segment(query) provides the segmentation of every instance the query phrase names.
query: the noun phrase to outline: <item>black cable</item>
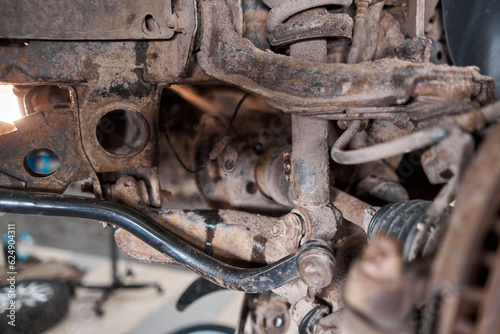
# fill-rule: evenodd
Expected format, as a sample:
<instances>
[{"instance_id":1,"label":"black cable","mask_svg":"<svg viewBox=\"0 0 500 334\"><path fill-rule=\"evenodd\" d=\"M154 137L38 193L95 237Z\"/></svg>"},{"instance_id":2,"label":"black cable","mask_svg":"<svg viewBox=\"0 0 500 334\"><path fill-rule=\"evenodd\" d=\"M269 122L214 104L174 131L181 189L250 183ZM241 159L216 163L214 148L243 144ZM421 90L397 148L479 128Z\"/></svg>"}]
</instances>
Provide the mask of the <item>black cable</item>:
<instances>
[{"instance_id":1,"label":"black cable","mask_svg":"<svg viewBox=\"0 0 500 334\"><path fill-rule=\"evenodd\" d=\"M235 120L242 105L245 100L249 97L250 93L245 93L247 94L243 95L236 107L234 112L228 129L226 133L226 136L229 136L233 128Z\"/></svg>"},{"instance_id":2,"label":"black cable","mask_svg":"<svg viewBox=\"0 0 500 334\"><path fill-rule=\"evenodd\" d=\"M167 132L165 132L165 136L168 143L176 158L180 164L188 173L195 174L204 169L211 161L211 159L209 159L201 166L197 168L192 170L184 164L184 163L178 154L176 150L170 140L169 136Z\"/></svg>"},{"instance_id":3,"label":"black cable","mask_svg":"<svg viewBox=\"0 0 500 334\"><path fill-rule=\"evenodd\" d=\"M199 167L194 169L191 169L183 162L171 141L167 131L165 131L165 136L168 144L172 151L173 151L174 155L180 164L188 173L195 174L199 172L208 166L208 165L213 159L209 157L205 163ZM243 103L248 97L251 94L246 93L240 100L236 107L230 122L228 129L225 134L225 137L229 137L231 133L234 126L235 120L241 107ZM220 139L219 139L214 146L215 147L219 143Z\"/></svg>"}]
</instances>

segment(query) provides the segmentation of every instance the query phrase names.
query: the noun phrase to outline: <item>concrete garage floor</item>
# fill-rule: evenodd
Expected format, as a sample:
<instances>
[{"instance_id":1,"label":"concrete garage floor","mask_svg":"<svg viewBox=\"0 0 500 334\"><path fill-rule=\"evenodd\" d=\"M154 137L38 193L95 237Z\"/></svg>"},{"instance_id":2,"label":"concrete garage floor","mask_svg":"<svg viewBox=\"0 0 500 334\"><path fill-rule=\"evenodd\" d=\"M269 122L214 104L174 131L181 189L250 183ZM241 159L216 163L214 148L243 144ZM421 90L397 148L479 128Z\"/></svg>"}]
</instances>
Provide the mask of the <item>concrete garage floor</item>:
<instances>
[{"instance_id":1,"label":"concrete garage floor","mask_svg":"<svg viewBox=\"0 0 500 334\"><path fill-rule=\"evenodd\" d=\"M98 292L77 287L75 296L71 301L68 315L58 324L44 333L54 334L89 334L99 333L162 334L171 333L181 328L197 324L215 323L232 327L236 325L237 317L241 305L243 294L232 291L222 291L201 299L181 313L174 308L178 298L187 286L196 279L196 275L187 270L120 260L118 268L123 272L126 268L131 269L135 275L127 279L127 283L158 282L164 290L161 295L153 288L134 290L118 290L104 305L104 316L96 316L93 310L94 302L101 296ZM68 263L76 264L81 268L87 270L83 284L103 284L110 283L110 268L108 258L46 247L36 246L36 254L45 259L55 259Z\"/></svg>"},{"instance_id":2,"label":"concrete garage floor","mask_svg":"<svg viewBox=\"0 0 500 334\"><path fill-rule=\"evenodd\" d=\"M93 310L94 303L102 293L77 287L75 296L71 299L69 314L59 323L45 333L58 334L93 334L97 333L118 334L163 334L170 333L187 326L210 323L235 327L239 314L244 293L229 291L221 291L205 297L193 304L182 313L175 309L176 301L185 289L198 277L184 268L140 263L130 259L119 251L118 273L124 274L130 268L135 276L126 278L125 283L143 283L156 282L162 286L164 293L160 294L153 288L134 290L119 290L108 299L103 307L105 313L102 317L96 316ZM111 283L111 269L109 259L110 244L109 229L104 229L100 223L90 220L39 216L17 215L6 214L0 218L0 233L2 237L7 231L7 224L15 223L17 235L25 231L31 233L36 245L29 252L44 260L56 260L76 266L86 272L82 283L89 285L105 285ZM81 196L78 183L70 189L68 193ZM195 200L190 206L195 207L200 204ZM168 203L175 206L179 204Z\"/></svg>"}]
</instances>

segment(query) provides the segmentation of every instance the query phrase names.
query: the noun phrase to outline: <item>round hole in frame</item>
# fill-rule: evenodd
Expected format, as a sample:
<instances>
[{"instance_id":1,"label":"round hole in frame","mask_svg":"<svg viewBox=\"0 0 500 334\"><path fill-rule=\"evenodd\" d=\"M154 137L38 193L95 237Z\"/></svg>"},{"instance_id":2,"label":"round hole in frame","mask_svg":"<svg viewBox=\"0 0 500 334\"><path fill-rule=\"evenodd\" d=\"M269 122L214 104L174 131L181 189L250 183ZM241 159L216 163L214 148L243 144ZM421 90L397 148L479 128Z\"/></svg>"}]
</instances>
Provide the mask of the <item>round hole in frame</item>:
<instances>
[{"instance_id":1,"label":"round hole in frame","mask_svg":"<svg viewBox=\"0 0 500 334\"><path fill-rule=\"evenodd\" d=\"M144 20L146 29L150 32L152 32L156 30L156 26L157 24L154 18L151 14L147 14Z\"/></svg>"},{"instance_id":2,"label":"round hole in frame","mask_svg":"<svg viewBox=\"0 0 500 334\"><path fill-rule=\"evenodd\" d=\"M126 110L112 110L103 115L98 122L96 129L96 134L98 142L104 150L114 155L125 156L139 152L146 144L148 136L148 131L147 124L143 118L135 112Z\"/></svg>"},{"instance_id":3,"label":"round hole in frame","mask_svg":"<svg viewBox=\"0 0 500 334\"><path fill-rule=\"evenodd\" d=\"M27 172L31 175L37 177L45 177L50 175L56 172L60 165L60 160L56 153L49 149L37 149L32 151L25 157L24 162L24 166Z\"/></svg>"},{"instance_id":4,"label":"round hole in frame","mask_svg":"<svg viewBox=\"0 0 500 334\"><path fill-rule=\"evenodd\" d=\"M254 194L256 193L258 189L256 184L254 182L250 181L246 184L246 192L249 194Z\"/></svg>"}]
</instances>

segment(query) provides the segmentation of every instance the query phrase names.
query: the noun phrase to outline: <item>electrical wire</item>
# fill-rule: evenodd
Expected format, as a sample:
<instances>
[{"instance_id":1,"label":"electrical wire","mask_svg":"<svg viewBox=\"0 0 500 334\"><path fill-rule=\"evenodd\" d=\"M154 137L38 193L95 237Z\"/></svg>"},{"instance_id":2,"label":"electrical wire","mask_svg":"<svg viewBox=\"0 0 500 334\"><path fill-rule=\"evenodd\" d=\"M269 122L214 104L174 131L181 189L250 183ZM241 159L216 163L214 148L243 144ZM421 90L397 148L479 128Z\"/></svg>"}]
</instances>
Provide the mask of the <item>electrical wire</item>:
<instances>
[{"instance_id":1,"label":"electrical wire","mask_svg":"<svg viewBox=\"0 0 500 334\"><path fill-rule=\"evenodd\" d=\"M174 155L180 164L188 173L195 174L206 168L211 161L214 160L211 156L208 157L205 163L198 167L193 169L191 169L183 162L171 141L167 131L165 131L165 136L168 144L172 151L173 151ZM244 101L248 98L250 94L246 92L246 94L242 96L236 107L230 122L230 124L224 136L225 137L229 137L231 133L234 126L235 121L239 111ZM216 142L217 143L213 146L216 147L223 137Z\"/></svg>"}]
</instances>

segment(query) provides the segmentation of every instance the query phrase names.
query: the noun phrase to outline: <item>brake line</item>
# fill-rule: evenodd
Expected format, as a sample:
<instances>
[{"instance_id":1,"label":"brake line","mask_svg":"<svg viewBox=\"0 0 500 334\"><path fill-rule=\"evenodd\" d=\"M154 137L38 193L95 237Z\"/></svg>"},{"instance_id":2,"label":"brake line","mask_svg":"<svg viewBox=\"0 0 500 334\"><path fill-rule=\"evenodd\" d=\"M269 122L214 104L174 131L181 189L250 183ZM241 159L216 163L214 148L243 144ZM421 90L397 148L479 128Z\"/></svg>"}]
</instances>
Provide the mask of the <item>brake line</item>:
<instances>
[{"instance_id":1,"label":"brake line","mask_svg":"<svg viewBox=\"0 0 500 334\"><path fill-rule=\"evenodd\" d=\"M353 121L347 129L337 140L331 150L331 156L334 161L340 164L349 165L353 165L367 163L400 155L424 148L436 143L448 136L449 130L443 127L438 127L422 131L388 142L354 150L345 151L343 150L358 131L361 125L361 121Z\"/></svg>"}]
</instances>

